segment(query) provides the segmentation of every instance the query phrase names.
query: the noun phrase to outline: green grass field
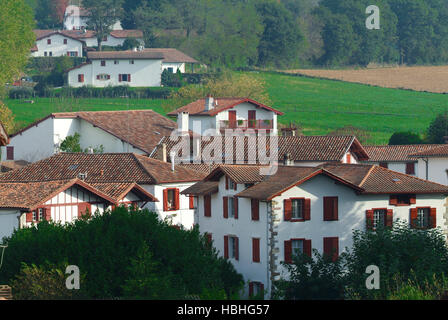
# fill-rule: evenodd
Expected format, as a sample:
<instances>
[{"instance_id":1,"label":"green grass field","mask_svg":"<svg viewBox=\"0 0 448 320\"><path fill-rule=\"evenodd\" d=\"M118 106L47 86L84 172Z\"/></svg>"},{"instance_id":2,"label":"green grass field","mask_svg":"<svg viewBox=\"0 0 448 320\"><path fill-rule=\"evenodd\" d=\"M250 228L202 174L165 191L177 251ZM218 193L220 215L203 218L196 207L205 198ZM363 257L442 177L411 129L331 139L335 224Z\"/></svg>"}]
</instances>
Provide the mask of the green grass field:
<instances>
[{"instance_id":1,"label":"green grass field","mask_svg":"<svg viewBox=\"0 0 448 320\"><path fill-rule=\"evenodd\" d=\"M284 112L285 116L279 117L279 122L286 123L292 120L299 122L303 129L303 133L307 135L317 135L326 134L336 129L349 125L368 130L372 137L368 143L375 144L385 144L393 133L397 131L413 131L422 134L436 115L448 109L448 95L375 87L338 81L317 79L272 73L251 73L256 77L260 77L265 80L274 107ZM15 115L20 125L24 126L53 112L116 110L137 109L152 109L164 115L162 100L132 99L65 99L37 98L35 104L29 104L19 100L4 100Z\"/></svg>"}]
</instances>

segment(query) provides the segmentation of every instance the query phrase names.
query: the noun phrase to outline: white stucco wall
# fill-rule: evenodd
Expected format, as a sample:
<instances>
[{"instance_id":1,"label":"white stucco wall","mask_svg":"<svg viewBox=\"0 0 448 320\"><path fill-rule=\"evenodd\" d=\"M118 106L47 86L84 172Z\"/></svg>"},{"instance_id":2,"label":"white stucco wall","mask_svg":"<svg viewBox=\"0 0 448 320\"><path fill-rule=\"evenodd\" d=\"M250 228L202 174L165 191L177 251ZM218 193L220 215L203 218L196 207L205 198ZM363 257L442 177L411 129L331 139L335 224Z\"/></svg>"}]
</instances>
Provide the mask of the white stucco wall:
<instances>
[{"instance_id":1,"label":"white stucco wall","mask_svg":"<svg viewBox=\"0 0 448 320\"><path fill-rule=\"evenodd\" d=\"M50 51L53 57L66 56L68 51L73 52L77 52L79 57L83 57L83 42L64 36L60 34L55 34L36 41L36 43L38 50L39 51L31 53L33 57L44 57L46 52L48 57L50 55ZM51 39L51 44L47 44L47 39ZM64 44L64 39L67 39L67 44Z\"/></svg>"},{"instance_id":2,"label":"white stucco wall","mask_svg":"<svg viewBox=\"0 0 448 320\"><path fill-rule=\"evenodd\" d=\"M73 87L92 86L96 87L119 86L127 85L131 87L161 87L162 60L148 59L135 59L133 64L129 63L131 59L105 59L107 65L103 67L101 65L101 60L93 60L91 64L88 64L76 69L69 71L68 76L68 84ZM131 82L119 82L119 74L131 74ZM100 74L106 74L110 75L110 80L98 80L96 76ZM84 74L84 82L82 83L78 82L78 74ZM118 64L114 64L114 61L118 61Z\"/></svg>"},{"instance_id":3,"label":"white stucco wall","mask_svg":"<svg viewBox=\"0 0 448 320\"><path fill-rule=\"evenodd\" d=\"M173 69L173 73L177 73L177 72L179 69L181 73L185 73L185 63L176 63L170 62L172 63L166 62L164 62L163 61L162 66L163 71L167 69L172 68Z\"/></svg>"},{"instance_id":4,"label":"white stucco wall","mask_svg":"<svg viewBox=\"0 0 448 320\"><path fill-rule=\"evenodd\" d=\"M19 228L19 222L20 214L21 214L19 210L9 209L0 209L0 245L2 242L3 237L9 237L14 231L14 230ZM1 255L1 250L0 253Z\"/></svg>"},{"instance_id":5,"label":"white stucco wall","mask_svg":"<svg viewBox=\"0 0 448 320\"><path fill-rule=\"evenodd\" d=\"M427 168L426 162L422 159L418 159L418 170L417 170L419 178L424 179L428 178L428 180L441 184L448 185L448 158L435 158L430 157L432 158L428 158L428 177L426 177L426 166Z\"/></svg>"}]
</instances>

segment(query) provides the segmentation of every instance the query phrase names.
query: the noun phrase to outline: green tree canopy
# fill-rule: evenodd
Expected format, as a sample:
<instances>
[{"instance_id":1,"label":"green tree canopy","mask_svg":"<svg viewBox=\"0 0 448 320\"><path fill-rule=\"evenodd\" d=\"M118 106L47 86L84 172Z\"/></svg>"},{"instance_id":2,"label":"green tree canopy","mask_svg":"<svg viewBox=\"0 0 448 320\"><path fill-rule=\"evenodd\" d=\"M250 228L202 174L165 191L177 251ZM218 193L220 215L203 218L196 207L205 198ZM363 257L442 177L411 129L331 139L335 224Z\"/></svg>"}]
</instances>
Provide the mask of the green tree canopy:
<instances>
[{"instance_id":1,"label":"green tree canopy","mask_svg":"<svg viewBox=\"0 0 448 320\"><path fill-rule=\"evenodd\" d=\"M441 144L445 143L445 139L444 137L448 136L448 112L447 112L440 114L432 121L427 130L427 142L430 143L437 144Z\"/></svg>"}]
</instances>

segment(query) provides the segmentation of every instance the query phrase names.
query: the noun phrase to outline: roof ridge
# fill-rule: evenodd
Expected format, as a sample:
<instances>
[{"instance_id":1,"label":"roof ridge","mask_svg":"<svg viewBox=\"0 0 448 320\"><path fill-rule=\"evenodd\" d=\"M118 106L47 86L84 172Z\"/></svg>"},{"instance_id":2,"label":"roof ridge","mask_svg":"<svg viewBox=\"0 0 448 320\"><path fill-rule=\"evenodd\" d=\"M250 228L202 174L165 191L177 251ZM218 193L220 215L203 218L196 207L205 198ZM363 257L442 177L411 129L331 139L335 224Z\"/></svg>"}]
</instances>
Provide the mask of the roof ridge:
<instances>
[{"instance_id":1,"label":"roof ridge","mask_svg":"<svg viewBox=\"0 0 448 320\"><path fill-rule=\"evenodd\" d=\"M362 186L366 181L370 175L373 171L375 167L375 165L371 165L371 167L365 176L362 180L360 184L359 185L361 188Z\"/></svg>"}]
</instances>

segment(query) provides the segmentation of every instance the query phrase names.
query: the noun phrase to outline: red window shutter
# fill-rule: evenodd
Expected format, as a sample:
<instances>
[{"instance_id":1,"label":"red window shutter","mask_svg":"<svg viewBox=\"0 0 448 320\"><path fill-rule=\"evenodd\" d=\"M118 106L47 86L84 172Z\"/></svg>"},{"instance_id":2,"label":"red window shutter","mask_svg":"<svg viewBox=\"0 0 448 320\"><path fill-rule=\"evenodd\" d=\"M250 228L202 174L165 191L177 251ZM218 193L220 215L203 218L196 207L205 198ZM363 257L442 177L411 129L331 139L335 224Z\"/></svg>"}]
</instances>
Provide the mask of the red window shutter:
<instances>
[{"instance_id":1,"label":"red window shutter","mask_svg":"<svg viewBox=\"0 0 448 320\"><path fill-rule=\"evenodd\" d=\"M393 225L393 210L389 209L387 210L386 223L386 227L392 227Z\"/></svg>"},{"instance_id":2,"label":"red window shutter","mask_svg":"<svg viewBox=\"0 0 448 320\"><path fill-rule=\"evenodd\" d=\"M292 217L292 200L290 199L285 199L284 202L284 221L290 221Z\"/></svg>"},{"instance_id":3,"label":"red window shutter","mask_svg":"<svg viewBox=\"0 0 448 320\"><path fill-rule=\"evenodd\" d=\"M223 197L223 216L226 220L228 217L228 197Z\"/></svg>"},{"instance_id":4,"label":"red window shutter","mask_svg":"<svg viewBox=\"0 0 448 320\"><path fill-rule=\"evenodd\" d=\"M351 155L352 154L348 153L346 159L347 164L350 164L351 162Z\"/></svg>"},{"instance_id":5,"label":"red window shutter","mask_svg":"<svg viewBox=\"0 0 448 320\"><path fill-rule=\"evenodd\" d=\"M234 238L235 242L234 240L235 250L235 259L238 260L239 260L239 238L237 237Z\"/></svg>"},{"instance_id":6,"label":"red window shutter","mask_svg":"<svg viewBox=\"0 0 448 320\"><path fill-rule=\"evenodd\" d=\"M237 183L234 182L234 189L236 192L237 188Z\"/></svg>"},{"instance_id":7,"label":"red window shutter","mask_svg":"<svg viewBox=\"0 0 448 320\"><path fill-rule=\"evenodd\" d=\"M415 222L418 218L418 210L417 208L414 208L410 209L410 222L411 228L415 228L416 227Z\"/></svg>"},{"instance_id":8,"label":"red window shutter","mask_svg":"<svg viewBox=\"0 0 448 320\"><path fill-rule=\"evenodd\" d=\"M415 163L407 163L406 166L406 174L413 175L415 174Z\"/></svg>"},{"instance_id":9,"label":"red window shutter","mask_svg":"<svg viewBox=\"0 0 448 320\"><path fill-rule=\"evenodd\" d=\"M235 197L234 198L233 202L234 204L234 213L235 215L234 214L235 219L238 219L238 210L239 198Z\"/></svg>"},{"instance_id":10,"label":"red window shutter","mask_svg":"<svg viewBox=\"0 0 448 320\"><path fill-rule=\"evenodd\" d=\"M107 75L107 79L110 80L110 75Z\"/></svg>"},{"instance_id":11,"label":"red window shutter","mask_svg":"<svg viewBox=\"0 0 448 320\"><path fill-rule=\"evenodd\" d=\"M260 239L256 238L253 238L252 241L252 248L253 258L253 262L260 262Z\"/></svg>"},{"instance_id":12,"label":"red window shutter","mask_svg":"<svg viewBox=\"0 0 448 320\"><path fill-rule=\"evenodd\" d=\"M70 51L67 51L67 56L70 56Z\"/></svg>"},{"instance_id":13,"label":"red window shutter","mask_svg":"<svg viewBox=\"0 0 448 320\"><path fill-rule=\"evenodd\" d=\"M259 219L259 200L253 199L251 199L251 212L252 220L254 221L258 221Z\"/></svg>"},{"instance_id":14,"label":"red window shutter","mask_svg":"<svg viewBox=\"0 0 448 320\"><path fill-rule=\"evenodd\" d=\"M284 257L285 263L292 263L292 242L289 240L284 242Z\"/></svg>"},{"instance_id":15,"label":"red window shutter","mask_svg":"<svg viewBox=\"0 0 448 320\"><path fill-rule=\"evenodd\" d=\"M119 82L122 82L122 74L119 74Z\"/></svg>"},{"instance_id":16,"label":"red window shutter","mask_svg":"<svg viewBox=\"0 0 448 320\"><path fill-rule=\"evenodd\" d=\"M168 190L166 189L164 190L163 191L163 209L164 211L168 211Z\"/></svg>"},{"instance_id":17,"label":"red window shutter","mask_svg":"<svg viewBox=\"0 0 448 320\"><path fill-rule=\"evenodd\" d=\"M204 195L204 216L207 217L211 217L211 197L210 195L206 195L205 197Z\"/></svg>"},{"instance_id":18,"label":"red window shutter","mask_svg":"<svg viewBox=\"0 0 448 320\"><path fill-rule=\"evenodd\" d=\"M306 221L311 220L310 214L311 208L311 200L309 199L305 199L304 202L304 220Z\"/></svg>"},{"instance_id":19,"label":"red window shutter","mask_svg":"<svg viewBox=\"0 0 448 320\"><path fill-rule=\"evenodd\" d=\"M254 289L253 291L254 284L253 282L249 282L249 297L253 297L254 293L253 295Z\"/></svg>"},{"instance_id":20,"label":"red window shutter","mask_svg":"<svg viewBox=\"0 0 448 320\"><path fill-rule=\"evenodd\" d=\"M91 205L88 203L80 203L82 204L78 204L78 218L82 218L81 217L86 215L90 216L91 214Z\"/></svg>"},{"instance_id":21,"label":"red window shutter","mask_svg":"<svg viewBox=\"0 0 448 320\"><path fill-rule=\"evenodd\" d=\"M304 254L308 255L310 258L312 255L312 251L311 240L304 240Z\"/></svg>"},{"instance_id":22,"label":"red window shutter","mask_svg":"<svg viewBox=\"0 0 448 320\"><path fill-rule=\"evenodd\" d=\"M175 191L175 210L180 210L180 190L176 188Z\"/></svg>"},{"instance_id":23,"label":"red window shutter","mask_svg":"<svg viewBox=\"0 0 448 320\"><path fill-rule=\"evenodd\" d=\"M430 211L430 228L436 228L437 224L437 212L436 208L431 208Z\"/></svg>"},{"instance_id":24,"label":"red window shutter","mask_svg":"<svg viewBox=\"0 0 448 320\"><path fill-rule=\"evenodd\" d=\"M260 291L262 294L263 300L264 298L264 284L263 283L259 283L259 287Z\"/></svg>"},{"instance_id":25,"label":"red window shutter","mask_svg":"<svg viewBox=\"0 0 448 320\"><path fill-rule=\"evenodd\" d=\"M67 39L64 39L64 44L67 44Z\"/></svg>"},{"instance_id":26,"label":"red window shutter","mask_svg":"<svg viewBox=\"0 0 448 320\"><path fill-rule=\"evenodd\" d=\"M51 208L44 208L44 218L46 221L50 221L51 219Z\"/></svg>"},{"instance_id":27,"label":"red window shutter","mask_svg":"<svg viewBox=\"0 0 448 320\"><path fill-rule=\"evenodd\" d=\"M128 74L128 82L131 82L131 74Z\"/></svg>"},{"instance_id":28,"label":"red window shutter","mask_svg":"<svg viewBox=\"0 0 448 320\"><path fill-rule=\"evenodd\" d=\"M229 236L224 236L224 256L227 260L229 257L229 251L228 244Z\"/></svg>"},{"instance_id":29,"label":"red window shutter","mask_svg":"<svg viewBox=\"0 0 448 320\"><path fill-rule=\"evenodd\" d=\"M51 39L47 39L47 44L51 44Z\"/></svg>"},{"instance_id":30,"label":"red window shutter","mask_svg":"<svg viewBox=\"0 0 448 320\"><path fill-rule=\"evenodd\" d=\"M227 176L225 176L225 189L228 190L229 188L229 180Z\"/></svg>"},{"instance_id":31,"label":"red window shutter","mask_svg":"<svg viewBox=\"0 0 448 320\"><path fill-rule=\"evenodd\" d=\"M33 213L31 212L27 213L26 214L26 222L29 223L33 222Z\"/></svg>"},{"instance_id":32,"label":"red window shutter","mask_svg":"<svg viewBox=\"0 0 448 320\"><path fill-rule=\"evenodd\" d=\"M338 219L338 197L324 197L324 221L337 221Z\"/></svg>"},{"instance_id":33,"label":"red window shutter","mask_svg":"<svg viewBox=\"0 0 448 320\"><path fill-rule=\"evenodd\" d=\"M97 75L96 79L99 80L100 79L100 75Z\"/></svg>"},{"instance_id":34,"label":"red window shutter","mask_svg":"<svg viewBox=\"0 0 448 320\"><path fill-rule=\"evenodd\" d=\"M75 57L78 57L78 52L76 50L75 55Z\"/></svg>"},{"instance_id":35,"label":"red window shutter","mask_svg":"<svg viewBox=\"0 0 448 320\"><path fill-rule=\"evenodd\" d=\"M8 146L7 148L6 146L7 154L7 160L14 160L14 147L10 146Z\"/></svg>"},{"instance_id":36,"label":"red window shutter","mask_svg":"<svg viewBox=\"0 0 448 320\"><path fill-rule=\"evenodd\" d=\"M324 241L324 249L323 247L324 255L331 256L332 261L336 261L339 255L339 241L338 237L328 237L323 239Z\"/></svg>"},{"instance_id":37,"label":"red window shutter","mask_svg":"<svg viewBox=\"0 0 448 320\"><path fill-rule=\"evenodd\" d=\"M396 206L398 203L398 199L397 195L390 195L390 197L389 204L392 205Z\"/></svg>"},{"instance_id":38,"label":"red window shutter","mask_svg":"<svg viewBox=\"0 0 448 320\"><path fill-rule=\"evenodd\" d=\"M189 199L189 209L194 209L194 196L191 196L190 194Z\"/></svg>"},{"instance_id":39,"label":"red window shutter","mask_svg":"<svg viewBox=\"0 0 448 320\"><path fill-rule=\"evenodd\" d=\"M210 233L206 233L206 237L209 244L213 243L212 242L212 234Z\"/></svg>"},{"instance_id":40,"label":"red window shutter","mask_svg":"<svg viewBox=\"0 0 448 320\"><path fill-rule=\"evenodd\" d=\"M374 221L374 211L372 210L367 210L366 213L366 230L371 230L373 229Z\"/></svg>"},{"instance_id":41,"label":"red window shutter","mask_svg":"<svg viewBox=\"0 0 448 320\"><path fill-rule=\"evenodd\" d=\"M416 204L416 196L417 195L414 194L410 195L410 204L413 205L411 204Z\"/></svg>"}]
</instances>

